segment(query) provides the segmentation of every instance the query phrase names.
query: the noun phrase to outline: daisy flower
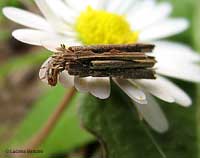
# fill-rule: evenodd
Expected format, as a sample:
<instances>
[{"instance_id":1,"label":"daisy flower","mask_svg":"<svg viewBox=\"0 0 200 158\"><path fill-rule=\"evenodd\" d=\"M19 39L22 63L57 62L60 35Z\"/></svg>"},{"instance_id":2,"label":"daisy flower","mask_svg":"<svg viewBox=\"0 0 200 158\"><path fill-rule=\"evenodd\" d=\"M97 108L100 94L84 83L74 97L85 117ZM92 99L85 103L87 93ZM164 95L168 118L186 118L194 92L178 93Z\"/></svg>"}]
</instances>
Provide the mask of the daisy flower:
<instances>
[{"instance_id":1,"label":"daisy flower","mask_svg":"<svg viewBox=\"0 0 200 158\"><path fill-rule=\"evenodd\" d=\"M54 51L62 44L69 46L81 45L104 44L126 44L140 42L154 43L156 47L153 53L158 62L156 66L157 80L151 80L143 79L139 80L111 78L132 100L137 109L141 115L152 128L159 132L165 132L168 128L168 122L153 96L170 103L177 103L185 107L191 106L192 102L190 98L186 93L167 78L165 76L192 82L200 82L200 68L197 64L200 60L200 56L189 47L183 44L167 41L161 39L175 35L184 31L188 28L189 24L187 20L183 18L171 18L170 14L172 10L172 6L167 2L158 3L154 0L90 0L35 0L36 3L43 15L43 17L21 9L10 7L4 7L3 12L6 17L29 28L15 30L12 34L17 40L33 45L43 46L48 49ZM109 97L110 93L110 77L90 77L82 78L71 76L65 71L59 75L59 82L65 86L75 86L77 90L84 92L88 92L101 99L105 99ZM44 75L44 70L40 69L40 77ZM42 67L48 64L49 58Z\"/></svg>"}]
</instances>

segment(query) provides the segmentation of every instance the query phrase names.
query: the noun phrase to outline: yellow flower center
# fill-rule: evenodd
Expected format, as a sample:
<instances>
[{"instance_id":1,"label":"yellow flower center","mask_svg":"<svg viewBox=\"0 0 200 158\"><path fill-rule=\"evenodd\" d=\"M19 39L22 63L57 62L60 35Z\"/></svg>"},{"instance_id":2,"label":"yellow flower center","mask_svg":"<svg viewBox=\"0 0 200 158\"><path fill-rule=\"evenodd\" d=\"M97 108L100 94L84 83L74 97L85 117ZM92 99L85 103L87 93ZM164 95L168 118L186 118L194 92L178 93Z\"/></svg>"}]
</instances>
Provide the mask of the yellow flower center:
<instances>
[{"instance_id":1,"label":"yellow flower center","mask_svg":"<svg viewBox=\"0 0 200 158\"><path fill-rule=\"evenodd\" d=\"M129 24L126 20L124 16L116 15L118 14L111 13L101 10L95 10L88 6L86 10L82 12L78 18L77 19L75 27L80 39L83 43L87 45L96 44L124 44L135 43L138 39L138 32L132 32Z\"/></svg>"}]
</instances>

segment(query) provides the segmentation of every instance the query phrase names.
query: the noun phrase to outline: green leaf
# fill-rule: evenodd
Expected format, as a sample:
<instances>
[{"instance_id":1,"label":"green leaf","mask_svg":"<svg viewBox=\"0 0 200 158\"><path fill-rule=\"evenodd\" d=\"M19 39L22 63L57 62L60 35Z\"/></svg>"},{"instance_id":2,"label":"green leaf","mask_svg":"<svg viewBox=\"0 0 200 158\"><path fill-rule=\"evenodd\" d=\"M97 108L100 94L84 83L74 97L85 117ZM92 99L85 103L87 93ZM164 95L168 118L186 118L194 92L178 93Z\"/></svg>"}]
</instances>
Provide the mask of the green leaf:
<instances>
[{"instance_id":1,"label":"green leaf","mask_svg":"<svg viewBox=\"0 0 200 158\"><path fill-rule=\"evenodd\" d=\"M88 142L94 139L92 136L83 130L80 126L76 112L77 110L76 105L78 102L78 97L74 97L68 108L64 113L56 126L45 142L40 147L45 153L41 156L48 155L54 153L65 153L83 145ZM53 88L34 105L31 111L24 120L24 121L18 129L16 134L13 138L8 144L7 147L14 149L23 145L41 128L48 118L53 112L59 102L62 98L66 90L58 86L59 87Z\"/></svg>"},{"instance_id":2,"label":"green leaf","mask_svg":"<svg viewBox=\"0 0 200 158\"><path fill-rule=\"evenodd\" d=\"M79 112L81 116L81 120L87 130L94 134L99 140L104 147L105 158L160 158L162 157L159 153L152 141L146 132L146 128L151 132L154 138L158 143L161 148L168 158L173 158L198 158L197 146L197 142L196 117L194 114L196 109L196 105L189 109L182 108L177 105L171 105L162 103L165 113L169 120L170 126L170 130L166 133L161 135L150 130L148 126L144 126L144 123L140 122L136 111L129 98L128 98L123 94L119 92L119 89L113 88L112 91L112 95L109 99L105 100L100 100L92 96L84 95L82 99L83 101L80 108ZM193 85L188 85L187 88L191 87Z\"/></svg>"},{"instance_id":3,"label":"green leaf","mask_svg":"<svg viewBox=\"0 0 200 158\"><path fill-rule=\"evenodd\" d=\"M194 28L193 31L193 38L194 36L193 40L194 39L193 41L196 49L200 52L200 28L199 30L200 24L200 11L199 7L200 5L200 1L197 1L196 3L196 7L194 12L193 23Z\"/></svg>"},{"instance_id":4,"label":"green leaf","mask_svg":"<svg viewBox=\"0 0 200 158\"><path fill-rule=\"evenodd\" d=\"M172 3L173 7L173 14L171 15L178 17L184 17L190 20L191 20L193 16L193 12L190 11L195 8L195 2L198 0L180 0L182 1L178 0L165 0L163 1L168 1Z\"/></svg>"}]
</instances>

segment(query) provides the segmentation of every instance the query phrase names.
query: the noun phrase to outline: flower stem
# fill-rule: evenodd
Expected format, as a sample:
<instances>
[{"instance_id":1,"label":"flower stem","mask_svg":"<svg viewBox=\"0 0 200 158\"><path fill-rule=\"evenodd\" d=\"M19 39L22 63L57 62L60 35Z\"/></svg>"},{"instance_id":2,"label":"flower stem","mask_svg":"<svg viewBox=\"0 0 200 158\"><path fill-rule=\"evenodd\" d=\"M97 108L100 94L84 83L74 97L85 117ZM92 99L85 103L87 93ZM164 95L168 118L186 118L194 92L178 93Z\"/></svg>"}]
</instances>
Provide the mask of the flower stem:
<instances>
[{"instance_id":1,"label":"flower stem","mask_svg":"<svg viewBox=\"0 0 200 158\"><path fill-rule=\"evenodd\" d=\"M40 145L49 135L59 120L62 115L62 114L68 106L69 104L76 92L75 88L74 87L70 89L64 97L62 101L59 104L52 115L49 118L42 128L23 148L23 149L27 150L25 149L37 149ZM16 157L21 157L25 156L25 154L21 155L22 154L19 154L15 155L12 156Z\"/></svg>"}]
</instances>

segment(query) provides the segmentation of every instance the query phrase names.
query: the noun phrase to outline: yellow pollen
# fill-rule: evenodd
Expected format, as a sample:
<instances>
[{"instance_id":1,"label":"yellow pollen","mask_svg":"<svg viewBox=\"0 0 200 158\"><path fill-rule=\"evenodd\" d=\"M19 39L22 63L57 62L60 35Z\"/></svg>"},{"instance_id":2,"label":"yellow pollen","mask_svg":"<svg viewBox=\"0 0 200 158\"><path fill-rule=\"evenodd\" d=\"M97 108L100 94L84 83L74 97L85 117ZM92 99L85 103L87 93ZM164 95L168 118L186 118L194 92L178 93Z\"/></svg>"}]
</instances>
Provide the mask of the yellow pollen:
<instances>
[{"instance_id":1,"label":"yellow pollen","mask_svg":"<svg viewBox=\"0 0 200 158\"><path fill-rule=\"evenodd\" d=\"M96 44L126 44L133 43L137 42L139 33L137 32L133 32L130 27L129 23L126 20L124 16L116 15L118 14L111 13L101 10L95 10L88 6L86 10L80 14L80 15L77 19L75 27L80 39L83 43L87 45Z\"/></svg>"}]
</instances>

